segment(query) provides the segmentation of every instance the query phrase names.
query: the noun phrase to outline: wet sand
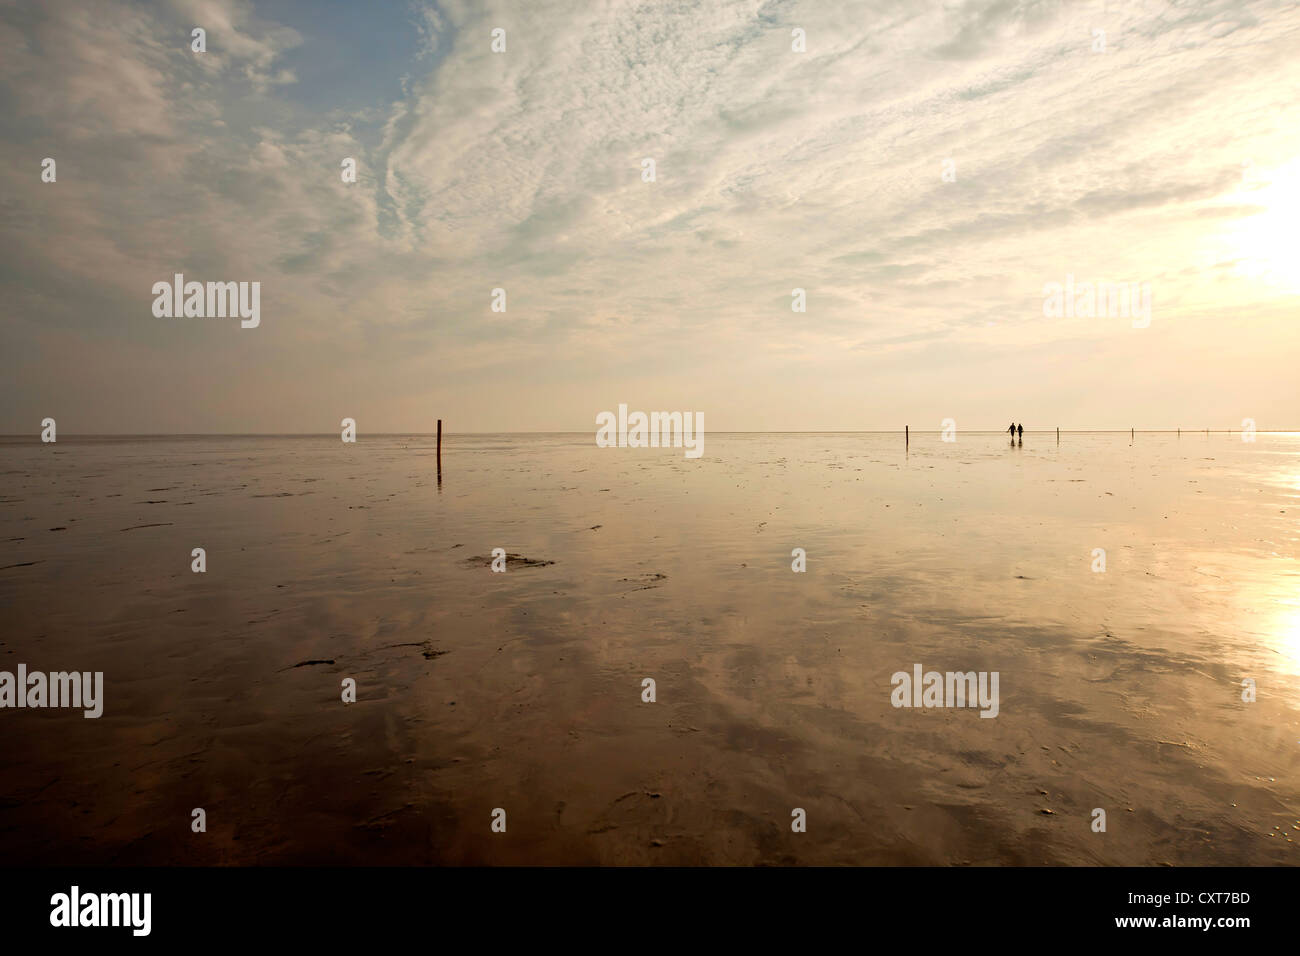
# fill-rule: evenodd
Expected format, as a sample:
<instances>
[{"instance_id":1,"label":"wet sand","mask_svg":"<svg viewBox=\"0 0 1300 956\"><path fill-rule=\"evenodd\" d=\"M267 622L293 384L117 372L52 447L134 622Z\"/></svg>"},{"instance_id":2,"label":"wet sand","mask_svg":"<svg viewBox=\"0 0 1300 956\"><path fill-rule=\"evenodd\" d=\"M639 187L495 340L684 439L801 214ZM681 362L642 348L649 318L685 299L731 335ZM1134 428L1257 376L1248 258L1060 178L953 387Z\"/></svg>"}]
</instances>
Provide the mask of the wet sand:
<instances>
[{"instance_id":1,"label":"wet sand","mask_svg":"<svg viewBox=\"0 0 1300 956\"><path fill-rule=\"evenodd\" d=\"M296 437L0 440L0 669L104 671L104 717L90 721L74 710L0 710L0 841L4 863L229 864L1290 864L1300 860L1300 541L1300 436L1077 434L1033 434L1017 449L997 434L913 435L843 434L707 435L704 458L686 461L680 450L597 449L591 435L445 437L440 488L431 436ZM924 669L1000 672L1000 712L891 707L892 673ZM512 554L505 575L489 570L494 547ZM207 549L207 573L190 572L193 547ZM807 833L791 833L791 809L807 810ZM791 573L792 548L807 550L807 573ZM190 832L194 807L207 810L207 833ZM1092 573L1092 548L1106 548L1107 572ZM357 680L357 703L339 700L346 677ZM489 829L496 807L507 810L507 833ZM1242 678L1257 681L1258 700L1242 702ZM1107 810L1107 832L1090 830L1095 807ZM657 702L641 702L644 677L656 680Z\"/></svg>"}]
</instances>

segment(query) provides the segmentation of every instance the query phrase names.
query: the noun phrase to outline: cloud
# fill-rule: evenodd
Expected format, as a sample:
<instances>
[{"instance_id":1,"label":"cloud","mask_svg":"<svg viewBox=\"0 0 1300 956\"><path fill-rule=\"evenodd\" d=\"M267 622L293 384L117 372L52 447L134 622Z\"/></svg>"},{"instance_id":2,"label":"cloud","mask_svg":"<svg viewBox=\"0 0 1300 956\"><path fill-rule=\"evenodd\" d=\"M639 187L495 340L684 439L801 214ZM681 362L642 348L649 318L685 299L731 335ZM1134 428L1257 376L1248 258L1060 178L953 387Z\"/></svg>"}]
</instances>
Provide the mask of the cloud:
<instances>
[{"instance_id":1,"label":"cloud","mask_svg":"<svg viewBox=\"0 0 1300 956\"><path fill-rule=\"evenodd\" d=\"M876 350L907 369L945 346L971 359L949 382L955 396L978 389L1023 342L1070 350L1086 338L1100 358L1126 347L1119 328L1050 326L1041 316L1041 286L1071 273L1159 283L1157 323L1221 308L1273 322L1277 291L1240 279L1200 242L1221 222L1258 211L1247 202L1217 202L1237 187L1245 159L1263 177L1300 154L1293 96L1300 15L1293 5L984 3L449 3L412 7L407 25L414 53L390 69L394 82L359 85L377 99L336 108L295 88L322 29L310 8L217 0L179 0L166 6L0 6L0 92L8 109L0 137L0 217L8 351L74 350L65 370L18 375L0 387L15 429L78 365L117 350L140 362L135 388L101 413L144 431L163 420L147 390L183 365L204 395L181 395L166 421L229 403L227 430L313 428L307 420L249 421L248 403L231 400L230 368L264 391L262 410L331 406L343 384L391 429L420 427L385 391L390 385L433 405L459 380L482 386L476 426L508 429L522 420L508 397L548 374L573 382L547 427L587 427L587 401L603 401L632 361L658 370L663 388L690 392L705 374L730 380L736 428L775 355L798 354L810 369ZM263 282L263 327L254 335L152 319L149 287L173 274ZM41 157L59 160L58 184L39 183ZM192 26L208 30L208 53L190 52ZM487 308L494 287L508 289L508 313ZM342 158L358 159L359 182L340 181ZM792 288L807 290L808 313L789 311ZM806 30L807 53L791 51L793 28ZM491 51L493 28L506 29L507 52ZM1030 375L1025 386L1050 393L1051 377ZM642 159L655 159L657 181L642 182ZM1093 52L1093 30L1106 29L1106 52ZM954 161L956 182L941 178L943 160ZM285 381L283 368L322 370ZM830 426L840 413L830 405L817 413ZM366 42L339 34L331 46Z\"/></svg>"}]
</instances>

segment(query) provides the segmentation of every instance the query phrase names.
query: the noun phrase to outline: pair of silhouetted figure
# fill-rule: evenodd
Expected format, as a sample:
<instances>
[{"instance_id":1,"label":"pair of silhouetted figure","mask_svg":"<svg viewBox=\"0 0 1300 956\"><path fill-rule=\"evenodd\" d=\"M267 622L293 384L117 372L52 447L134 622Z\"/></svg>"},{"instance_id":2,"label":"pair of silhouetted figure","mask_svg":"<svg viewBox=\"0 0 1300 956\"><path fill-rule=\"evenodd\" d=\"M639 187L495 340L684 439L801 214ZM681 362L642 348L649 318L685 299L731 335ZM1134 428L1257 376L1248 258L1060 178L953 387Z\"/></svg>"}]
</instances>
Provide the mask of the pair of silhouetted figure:
<instances>
[{"instance_id":1,"label":"pair of silhouetted figure","mask_svg":"<svg viewBox=\"0 0 1300 956\"><path fill-rule=\"evenodd\" d=\"M1023 441L1023 424L1018 425L1014 423L1009 426L1008 431L1011 437L1011 443L1015 444L1018 436L1021 442Z\"/></svg>"}]
</instances>

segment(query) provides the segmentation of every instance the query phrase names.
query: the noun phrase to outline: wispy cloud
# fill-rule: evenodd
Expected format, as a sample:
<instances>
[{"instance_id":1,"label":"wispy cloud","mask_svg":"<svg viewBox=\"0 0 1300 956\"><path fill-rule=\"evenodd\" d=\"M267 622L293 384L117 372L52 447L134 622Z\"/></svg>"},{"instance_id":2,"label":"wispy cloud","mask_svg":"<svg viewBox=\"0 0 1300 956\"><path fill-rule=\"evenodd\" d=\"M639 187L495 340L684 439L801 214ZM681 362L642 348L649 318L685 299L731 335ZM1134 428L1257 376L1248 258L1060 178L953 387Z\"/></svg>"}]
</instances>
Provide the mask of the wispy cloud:
<instances>
[{"instance_id":1,"label":"wispy cloud","mask_svg":"<svg viewBox=\"0 0 1300 956\"><path fill-rule=\"evenodd\" d=\"M439 415L469 429L583 428L611 401L708 409L716 428L875 426L912 413L1001 422L1009 403L1106 422L1174 416L1248 404L1256 420L1300 417L1281 373L1300 353L1282 256L1246 271L1230 263L1269 258L1236 225L1294 195L1273 180L1294 178L1300 13L1293 3L811 2L438 4L375 12L369 25L327 20L309 4L179 0L166 5L0 5L0 212L5 355L29 357L0 382L4 430L26 431L58 405L61 430L325 430L346 413L374 429L424 429ZM257 331L152 318L150 285L174 274L263 282L262 326ZM1151 328L1042 316L1042 286L1067 274L1152 283L1158 308ZM1215 388L1168 394L1114 376L1183 382L1187 356L1212 355L1229 321L1269 343L1205 372ZM44 156L58 160L58 183L39 182ZM494 287L508 289L508 312L488 310ZM341 182L343 158L358 159L358 183ZM807 290L808 312L790 312L792 288ZM207 30L207 53L190 51L192 28ZM491 52L492 29L506 30L506 52ZM321 65L324 50L350 65L346 72ZM655 159L657 181L642 182L642 159ZM807 52L791 51L793 29L806 31Z\"/></svg>"}]
</instances>

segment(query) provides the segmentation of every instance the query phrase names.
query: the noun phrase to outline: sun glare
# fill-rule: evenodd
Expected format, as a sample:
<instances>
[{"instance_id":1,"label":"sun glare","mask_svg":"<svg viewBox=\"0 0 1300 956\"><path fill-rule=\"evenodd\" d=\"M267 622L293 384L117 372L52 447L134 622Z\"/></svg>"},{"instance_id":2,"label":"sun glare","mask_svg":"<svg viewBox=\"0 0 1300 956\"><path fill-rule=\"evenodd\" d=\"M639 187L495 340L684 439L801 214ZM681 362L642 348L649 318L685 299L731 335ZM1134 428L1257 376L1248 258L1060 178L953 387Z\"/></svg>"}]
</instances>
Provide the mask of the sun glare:
<instances>
[{"instance_id":1,"label":"sun glare","mask_svg":"<svg viewBox=\"0 0 1300 956\"><path fill-rule=\"evenodd\" d=\"M1295 160L1272 171L1257 171L1247 166L1243 187L1223 200L1228 203L1262 207L1260 212L1235 220L1224 229L1225 253L1237 261L1235 275L1263 282L1289 294L1300 294L1300 244L1296 243L1297 225L1300 221L1300 160Z\"/></svg>"}]
</instances>

